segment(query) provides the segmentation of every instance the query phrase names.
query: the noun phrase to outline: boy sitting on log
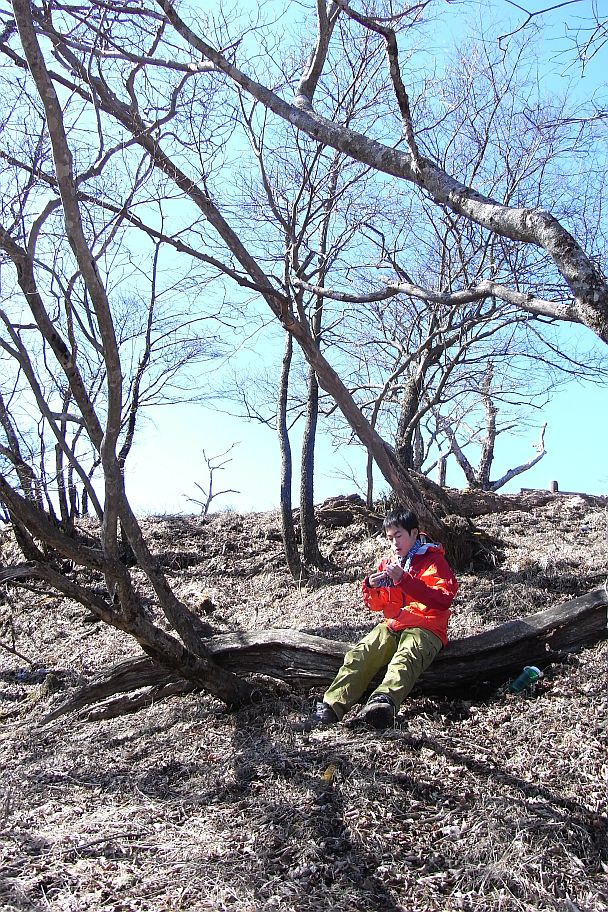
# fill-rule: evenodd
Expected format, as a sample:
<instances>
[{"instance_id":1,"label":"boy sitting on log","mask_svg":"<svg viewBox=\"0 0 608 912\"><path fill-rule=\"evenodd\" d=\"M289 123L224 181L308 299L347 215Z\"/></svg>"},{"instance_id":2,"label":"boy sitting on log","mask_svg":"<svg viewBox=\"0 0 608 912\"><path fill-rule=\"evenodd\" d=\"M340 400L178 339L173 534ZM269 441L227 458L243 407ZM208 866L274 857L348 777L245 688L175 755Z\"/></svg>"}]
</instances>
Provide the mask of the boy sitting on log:
<instances>
[{"instance_id":1,"label":"boy sitting on log","mask_svg":"<svg viewBox=\"0 0 608 912\"><path fill-rule=\"evenodd\" d=\"M383 527L393 553L381 561L376 572L366 577L362 584L363 599L369 610L382 612L384 618L361 641L346 653L342 666L309 720L310 727L338 723L362 696L375 676L386 666L382 680L365 705L352 721L350 725L370 725L381 730L394 723L395 717L404 699L447 641L447 629L451 605L458 589L458 583L446 559L441 545L429 542L420 533L417 515L410 510L398 508L386 516Z\"/></svg>"}]
</instances>

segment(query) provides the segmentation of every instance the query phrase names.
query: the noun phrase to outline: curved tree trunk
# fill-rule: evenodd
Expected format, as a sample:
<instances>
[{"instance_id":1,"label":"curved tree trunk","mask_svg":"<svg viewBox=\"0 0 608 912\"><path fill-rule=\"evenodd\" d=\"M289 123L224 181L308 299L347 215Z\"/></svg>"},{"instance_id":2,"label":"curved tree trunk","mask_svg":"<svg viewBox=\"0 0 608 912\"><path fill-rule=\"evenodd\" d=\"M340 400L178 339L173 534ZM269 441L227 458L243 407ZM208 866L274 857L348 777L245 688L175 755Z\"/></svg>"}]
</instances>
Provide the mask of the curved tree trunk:
<instances>
[{"instance_id":1,"label":"curved tree trunk","mask_svg":"<svg viewBox=\"0 0 608 912\"><path fill-rule=\"evenodd\" d=\"M427 693L459 695L470 689L489 689L504 683L528 663L543 667L561 660L568 654L608 637L608 592L601 588L582 596L521 619L508 621L481 633L451 641L441 652L419 682L416 690ZM290 631L274 630L213 637L207 644L216 662L226 669L267 673L274 672L289 683L310 686L316 677L320 685L330 682L341 663L344 653L350 644L331 641Z\"/></svg>"}]
</instances>

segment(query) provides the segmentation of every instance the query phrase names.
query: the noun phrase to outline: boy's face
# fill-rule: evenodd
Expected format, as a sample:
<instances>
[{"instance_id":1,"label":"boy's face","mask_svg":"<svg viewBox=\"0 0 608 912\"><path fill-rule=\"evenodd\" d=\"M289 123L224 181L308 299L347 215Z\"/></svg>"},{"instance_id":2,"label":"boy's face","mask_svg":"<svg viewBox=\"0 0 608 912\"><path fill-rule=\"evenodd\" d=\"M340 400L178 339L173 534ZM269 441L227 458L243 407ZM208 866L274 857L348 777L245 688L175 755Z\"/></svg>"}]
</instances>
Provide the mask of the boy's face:
<instances>
[{"instance_id":1,"label":"boy's face","mask_svg":"<svg viewBox=\"0 0 608 912\"><path fill-rule=\"evenodd\" d=\"M400 557L405 556L409 551L416 541L419 531L416 527L409 532L399 524L395 526L391 526L386 529L386 536L394 552Z\"/></svg>"}]
</instances>

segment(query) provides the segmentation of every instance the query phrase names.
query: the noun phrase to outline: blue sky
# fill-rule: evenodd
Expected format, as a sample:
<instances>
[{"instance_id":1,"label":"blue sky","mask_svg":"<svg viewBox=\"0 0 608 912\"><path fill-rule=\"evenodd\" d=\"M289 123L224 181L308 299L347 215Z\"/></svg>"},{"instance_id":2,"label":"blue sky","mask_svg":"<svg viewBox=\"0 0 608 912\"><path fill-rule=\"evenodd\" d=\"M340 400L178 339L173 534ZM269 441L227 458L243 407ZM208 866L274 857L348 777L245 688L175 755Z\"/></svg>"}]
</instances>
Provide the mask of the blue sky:
<instances>
[{"instance_id":1,"label":"blue sky","mask_svg":"<svg viewBox=\"0 0 608 912\"><path fill-rule=\"evenodd\" d=\"M141 513L199 512L187 498L201 498L196 483L206 487L208 479L202 452L213 458L230 449L225 468L214 475L214 488L239 491L216 498L211 509L232 509L241 512L275 509L279 502L279 455L273 429L246 422L198 405L158 407L146 422L127 468L127 489L134 508ZM554 479L561 490L608 494L608 423L605 418L606 389L587 382L574 382L556 392L533 426L515 434L499 436L492 478L534 457L540 424L547 422L545 445L547 454L533 470L512 480L502 491L507 494L519 491L521 487L547 488ZM317 469L315 477L315 502L319 502L329 496L356 491L358 486L348 478L354 470L363 485L364 475L364 455L360 447L341 446L337 451L323 435L317 446ZM557 80L561 70L565 78L572 73L573 64L562 55L567 29L557 21L547 33L547 56ZM601 61L595 58L580 85L581 97L588 96L603 78ZM299 439L297 433L293 435L294 482L293 499L298 502ZM592 6L586 0L567 11L573 26ZM521 16L515 7L500 0L492 6L503 14L509 10L521 22ZM462 473L452 470L447 483L464 487ZM386 483L379 478L375 494L386 491ZM479 13L487 15L488 3L477 4ZM531 11L544 8L538 2L528 7ZM437 48L442 42L440 29L436 32ZM495 29L496 18L489 16Z\"/></svg>"},{"instance_id":2,"label":"blue sky","mask_svg":"<svg viewBox=\"0 0 608 912\"><path fill-rule=\"evenodd\" d=\"M187 498L201 499L195 483L206 487L207 477L203 457L203 450L211 457L226 451L234 444L226 468L214 475L214 489L219 490L231 488L241 493L221 496L213 503L212 511L230 508L238 512L274 510L279 502L279 456L274 431L258 424L249 424L199 406L182 405L158 408L153 422L148 422L142 439L132 455L127 475L127 488L134 510L146 514L199 513L198 507ZM608 495L608 424L606 420L606 390L590 384L573 384L558 393L542 413L541 420L548 423L545 439L546 455L532 470L514 479L502 489L502 493L514 493L525 487L546 489L554 479L561 490ZM361 448L341 446L337 451L323 438L318 446L315 497L317 503L332 495L354 493L359 489L346 478L354 467L364 484L364 460ZM493 477L534 457L539 432L530 429L521 435L500 436ZM299 449L297 437L294 441L295 483L293 497L297 506ZM447 481L457 486L464 486L463 474L456 472ZM384 479L379 479L377 493L388 490Z\"/></svg>"}]
</instances>

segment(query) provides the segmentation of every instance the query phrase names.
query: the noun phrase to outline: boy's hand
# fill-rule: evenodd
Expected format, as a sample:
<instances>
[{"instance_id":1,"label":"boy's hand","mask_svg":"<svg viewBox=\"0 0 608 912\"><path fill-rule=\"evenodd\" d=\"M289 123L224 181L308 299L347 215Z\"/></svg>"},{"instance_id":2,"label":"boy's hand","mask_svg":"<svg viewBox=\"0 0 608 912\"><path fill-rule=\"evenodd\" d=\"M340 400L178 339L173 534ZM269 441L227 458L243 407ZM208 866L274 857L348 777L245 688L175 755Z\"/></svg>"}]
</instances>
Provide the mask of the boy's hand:
<instances>
[{"instance_id":1,"label":"boy's hand","mask_svg":"<svg viewBox=\"0 0 608 912\"><path fill-rule=\"evenodd\" d=\"M404 575L403 569L398 562L396 562L386 567L385 571L394 583L399 583Z\"/></svg>"},{"instance_id":2,"label":"boy's hand","mask_svg":"<svg viewBox=\"0 0 608 912\"><path fill-rule=\"evenodd\" d=\"M371 587L378 587L386 584L386 577L388 576L394 583L398 583L402 579L404 572L399 563L395 563L388 566L382 571L373 573L368 576L368 582Z\"/></svg>"},{"instance_id":3,"label":"boy's hand","mask_svg":"<svg viewBox=\"0 0 608 912\"><path fill-rule=\"evenodd\" d=\"M368 575L368 585L374 588L379 587L386 584L386 574L384 570L380 572L376 572Z\"/></svg>"}]
</instances>

